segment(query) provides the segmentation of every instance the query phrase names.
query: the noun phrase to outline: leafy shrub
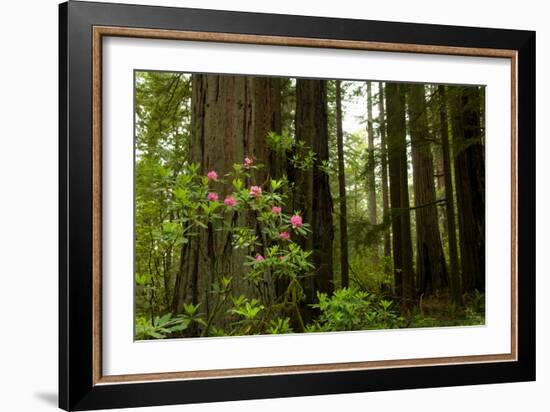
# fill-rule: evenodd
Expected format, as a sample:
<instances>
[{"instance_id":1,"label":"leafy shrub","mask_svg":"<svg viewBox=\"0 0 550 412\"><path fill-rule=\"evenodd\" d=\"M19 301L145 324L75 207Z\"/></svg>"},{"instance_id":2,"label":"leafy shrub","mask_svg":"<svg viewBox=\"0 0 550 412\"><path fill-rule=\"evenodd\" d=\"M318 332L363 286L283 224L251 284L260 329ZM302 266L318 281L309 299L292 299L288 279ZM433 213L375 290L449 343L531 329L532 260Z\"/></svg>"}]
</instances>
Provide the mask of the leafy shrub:
<instances>
[{"instance_id":1,"label":"leafy shrub","mask_svg":"<svg viewBox=\"0 0 550 412\"><path fill-rule=\"evenodd\" d=\"M319 319L312 324L308 326L308 331L346 331L372 329L394 328L399 326L403 320L392 310L393 302L388 300L383 300L375 301L372 295L353 287L338 289L330 298L324 293L317 293L318 303L311 306L320 311Z\"/></svg>"},{"instance_id":2,"label":"leafy shrub","mask_svg":"<svg viewBox=\"0 0 550 412\"><path fill-rule=\"evenodd\" d=\"M376 293L380 298L386 296L390 295L393 287L392 261L391 257L379 256L371 249L367 248L363 250L356 250L354 254L350 258L350 266L352 270L350 278L351 282L356 285L359 289L368 291L372 293Z\"/></svg>"},{"instance_id":3,"label":"leafy shrub","mask_svg":"<svg viewBox=\"0 0 550 412\"><path fill-rule=\"evenodd\" d=\"M136 318L136 329L135 331L136 339L143 340L154 338L155 339L160 339L168 337L173 334L183 331L188 328L191 320L183 316L174 316L170 313L160 316L156 316L151 324L145 317L141 316Z\"/></svg>"},{"instance_id":4,"label":"leafy shrub","mask_svg":"<svg viewBox=\"0 0 550 412\"><path fill-rule=\"evenodd\" d=\"M288 318L278 318L275 320L271 320L269 324L269 326L267 330L267 333L272 334L279 334L292 333L293 331L291 327L290 326L290 318L286 317Z\"/></svg>"}]
</instances>

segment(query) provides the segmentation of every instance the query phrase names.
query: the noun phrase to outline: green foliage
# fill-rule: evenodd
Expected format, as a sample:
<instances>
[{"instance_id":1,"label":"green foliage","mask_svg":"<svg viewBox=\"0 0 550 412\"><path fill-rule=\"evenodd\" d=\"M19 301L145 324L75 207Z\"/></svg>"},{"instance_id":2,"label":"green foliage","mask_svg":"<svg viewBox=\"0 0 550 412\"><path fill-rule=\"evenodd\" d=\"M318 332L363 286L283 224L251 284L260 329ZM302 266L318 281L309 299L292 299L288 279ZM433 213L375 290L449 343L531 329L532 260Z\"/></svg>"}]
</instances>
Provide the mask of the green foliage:
<instances>
[{"instance_id":1,"label":"green foliage","mask_svg":"<svg viewBox=\"0 0 550 412\"><path fill-rule=\"evenodd\" d=\"M287 133L278 134L274 132L270 132L267 137L267 143L270 149L280 154L286 155L290 164L295 168L299 170L308 170L313 166L315 159L315 154L311 148L306 145L304 141L295 139L294 137Z\"/></svg>"},{"instance_id":2,"label":"green foliage","mask_svg":"<svg viewBox=\"0 0 550 412\"><path fill-rule=\"evenodd\" d=\"M141 316L136 318L136 329L135 331L136 339L141 340L154 338L155 339L160 339L168 337L176 333L186 330L191 322L189 318L181 316L172 317L174 316L170 313L169 313L162 316L156 316L151 324L146 318Z\"/></svg>"},{"instance_id":3,"label":"green foliage","mask_svg":"<svg viewBox=\"0 0 550 412\"><path fill-rule=\"evenodd\" d=\"M256 319L258 314L265 308L257 299L253 299L250 301L243 295L241 295L236 299L232 302L236 305L230 312L234 314L244 319L244 320L251 321Z\"/></svg>"},{"instance_id":4,"label":"green foliage","mask_svg":"<svg viewBox=\"0 0 550 412\"><path fill-rule=\"evenodd\" d=\"M391 273L392 263L391 257L379 256L375 256L371 249L367 248L358 250L350 257L351 276L350 274L351 283L362 290L369 291L374 294L382 297L390 295L393 287L393 273Z\"/></svg>"},{"instance_id":5,"label":"green foliage","mask_svg":"<svg viewBox=\"0 0 550 412\"><path fill-rule=\"evenodd\" d=\"M171 287L175 274L175 263L172 257L188 237L181 220L177 221L172 205L174 198L179 197L183 202L188 193L184 191L173 191L178 176L187 158L187 145L190 127L191 110L190 103L190 76L177 73L136 72L135 77L136 107L135 180L136 184L135 233L136 306L139 316L151 318L170 312L170 302L173 292Z\"/></svg>"},{"instance_id":6,"label":"green foliage","mask_svg":"<svg viewBox=\"0 0 550 412\"><path fill-rule=\"evenodd\" d=\"M339 289L330 297L323 293L317 293L318 303L311 306L320 310L319 319L309 326L308 331L347 331L371 329L382 329L399 327L403 320L392 310L393 302L388 300L375 301L370 294L352 287Z\"/></svg>"},{"instance_id":7,"label":"green foliage","mask_svg":"<svg viewBox=\"0 0 550 412\"><path fill-rule=\"evenodd\" d=\"M474 312L480 313L484 313L485 311L485 295L477 290L476 289L471 297L471 307Z\"/></svg>"},{"instance_id":8,"label":"green foliage","mask_svg":"<svg viewBox=\"0 0 550 412\"><path fill-rule=\"evenodd\" d=\"M281 334L292 333L293 331L291 327L290 326L290 318L286 317L288 318L279 318L270 321L267 331L268 334Z\"/></svg>"}]
</instances>

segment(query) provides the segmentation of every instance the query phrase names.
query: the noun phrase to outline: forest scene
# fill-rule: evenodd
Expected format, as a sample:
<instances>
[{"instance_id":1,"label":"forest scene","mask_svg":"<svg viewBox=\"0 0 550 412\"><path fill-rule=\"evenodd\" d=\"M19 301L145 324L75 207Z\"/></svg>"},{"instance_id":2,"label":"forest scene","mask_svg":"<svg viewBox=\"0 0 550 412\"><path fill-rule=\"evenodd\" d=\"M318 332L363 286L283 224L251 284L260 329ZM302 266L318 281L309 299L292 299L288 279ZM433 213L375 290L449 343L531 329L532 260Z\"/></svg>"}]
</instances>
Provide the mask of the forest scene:
<instances>
[{"instance_id":1,"label":"forest scene","mask_svg":"<svg viewBox=\"0 0 550 412\"><path fill-rule=\"evenodd\" d=\"M348 331L382 329L484 325L485 318L485 87L475 86L314 79L142 71L135 71L135 336L136 340Z\"/></svg>"}]
</instances>

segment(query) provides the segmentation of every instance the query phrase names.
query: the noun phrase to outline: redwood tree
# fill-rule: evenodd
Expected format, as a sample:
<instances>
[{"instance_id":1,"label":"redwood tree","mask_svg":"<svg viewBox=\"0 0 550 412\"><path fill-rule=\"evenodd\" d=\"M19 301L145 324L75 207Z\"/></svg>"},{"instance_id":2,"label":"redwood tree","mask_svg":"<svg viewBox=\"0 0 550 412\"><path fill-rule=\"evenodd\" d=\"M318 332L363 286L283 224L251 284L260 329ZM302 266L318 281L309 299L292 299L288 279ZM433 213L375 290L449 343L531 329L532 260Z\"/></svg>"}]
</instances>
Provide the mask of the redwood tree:
<instances>
[{"instance_id":1,"label":"redwood tree","mask_svg":"<svg viewBox=\"0 0 550 412\"><path fill-rule=\"evenodd\" d=\"M462 304L460 281L460 272L457 245L456 233L454 195L452 175L451 171L452 167L449 139L449 133L447 115L447 99L445 86L439 84L438 88L439 106L439 121L441 138L445 192L445 202L447 219L446 220L447 226L450 266L449 274L451 291L453 301L457 306Z\"/></svg>"},{"instance_id":2,"label":"redwood tree","mask_svg":"<svg viewBox=\"0 0 550 412\"><path fill-rule=\"evenodd\" d=\"M367 204L369 223L373 226L377 224L377 211L376 196L375 173L374 137L372 94L372 86L370 81L367 81L367 130L368 140L367 163L367 197L368 201Z\"/></svg>"},{"instance_id":3,"label":"redwood tree","mask_svg":"<svg viewBox=\"0 0 550 412\"><path fill-rule=\"evenodd\" d=\"M340 218L340 255L341 277L341 287L349 287L349 268L348 245L347 220L346 182L345 177L345 169L343 145L342 109L341 100L342 100L341 91L341 82L336 80L336 133L337 145L338 167L339 206Z\"/></svg>"},{"instance_id":4,"label":"redwood tree","mask_svg":"<svg viewBox=\"0 0 550 412\"><path fill-rule=\"evenodd\" d=\"M382 82L379 82L379 124L381 168L382 175L381 179L382 191L383 220L385 224L388 221L390 216L389 204L388 181L387 149L386 124L386 120L384 96L384 87ZM385 228L384 231L384 256L388 259L391 255L391 238L389 228Z\"/></svg>"},{"instance_id":5,"label":"redwood tree","mask_svg":"<svg viewBox=\"0 0 550 412\"><path fill-rule=\"evenodd\" d=\"M192 75L192 106L191 133L189 145L189 161L200 165L202 175L213 169L222 175L231 171L234 163L242 163L245 156L256 157L258 161L266 164L266 168L261 171L256 171L249 184L261 185L265 180L267 172L272 171L273 167L269 160L272 156L266 144L266 137L269 131L280 130L280 88L278 79L222 75ZM236 293L245 293L249 296L256 296L257 292L243 277L244 252L237 251L232 247L230 235L215 231L211 225L206 229L201 229L182 246L180 254L180 266L176 277L175 290L172 302L172 311L180 312L183 302L191 301L195 304L201 303L201 308L208 315L210 309L210 292L212 283L221 275L231 275L233 279L233 288ZM223 196L227 194L221 185L215 189ZM233 219L232 224L242 223Z\"/></svg>"},{"instance_id":6,"label":"redwood tree","mask_svg":"<svg viewBox=\"0 0 550 412\"><path fill-rule=\"evenodd\" d=\"M474 290L485 291L485 285L485 185L485 162L483 148L483 131L480 118L480 109L482 102L482 90L478 87L467 86L455 89L451 94L453 119L452 125L453 135L453 143L455 151L454 162L459 228L462 282L463 290L468 293Z\"/></svg>"},{"instance_id":7,"label":"redwood tree","mask_svg":"<svg viewBox=\"0 0 550 412\"><path fill-rule=\"evenodd\" d=\"M390 193L392 224L392 239L394 270L395 292L398 298L402 298L404 304L407 305L409 300L413 298L414 292L414 276L411 231L409 203L407 160L406 126L405 115L405 86L400 84L388 83L386 87L387 128L388 160L390 184Z\"/></svg>"},{"instance_id":8,"label":"redwood tree","mask_svg":"<svg viewBox=\"0 0 550 412\"><path fill-rule=\"evenodd\" d=\"M296 107L295 130L297 141L301 141L312 150L315 156L312 167L307 170L301 170L295 171L296 177L295 209L302 211L305 222L311 224L312 233L308 237L305 247L313 252L312 256L316 269L316 273L306 285L306 293L311 300L316 291L331 293L333 289L333 251L332 244L334 236L334 231L332 217L333 205L329 182L329 177L322 165L329 160L327 112L327 82L323 80L297 79L296 84Z\"/></svg>"},{"instance_id":9,"label":"redwood tree","mask_svg":"<svg viewBox=\"0 0 550 412\"><path fill-rule=\"evenodd\" d=\"M445 259L441 242L438 218L437 203L434 178L434 167L431 148L431 135L428 127L425 91L425 86L421 84L408 85L407 103L409 122L409 130L411 138L416 226L416 264L417 286L420 293L428 294L447 286L448 278Z\"/></svg>"}]
</instances>

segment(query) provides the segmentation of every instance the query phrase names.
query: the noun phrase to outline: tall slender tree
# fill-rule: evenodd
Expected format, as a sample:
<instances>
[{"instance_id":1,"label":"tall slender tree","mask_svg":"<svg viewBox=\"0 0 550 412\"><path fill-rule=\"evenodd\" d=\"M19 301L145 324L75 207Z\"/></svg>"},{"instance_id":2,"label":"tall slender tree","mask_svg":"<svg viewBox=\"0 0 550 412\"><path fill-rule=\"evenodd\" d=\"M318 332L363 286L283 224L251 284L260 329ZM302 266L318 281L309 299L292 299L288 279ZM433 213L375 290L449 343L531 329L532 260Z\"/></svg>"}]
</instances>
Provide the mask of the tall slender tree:
<instances>
[{"instance_id":1,"label":"tall slender tree","mask_svg":"<svg viewBox=\"0 0 550 412\"><path fill-rule=\"evenodd\" d=\"M389 202L388 183L387 147L386 126L386 118L384 96L384 89L383 82L379 82L379 124L380 146L381 168L382 175L381 179L382 191L382 197L383 219L385 224L389 220L390 214ZM391 257L391 239L389 227L384 230L384 255L387 259Z\"/></svg>"},{"instance_id":2,"label":"tall slender tree","mask_svg":"<svg viewBox=\"0 0 550 412\"><path fill-rule=\"evenodd\" d=\"M431 128L434 130L434 140L436 143L432 145L432 149L434 164L434 171L436 194L444 196L446 179L444 168L443 151L441 141L441 128L439 124L439 100L434 97L428 106L429 110L434 112L433 115L434 119L430 123ZM438 216L440 220L440 228L442 240L444 243L448 237L447 211L446 208L440 208L438 211ZM434 87L432 95L437 95L437 88Z\"/></svg>"},{"instance_id":3,"label":"tall slender tree","mask_svg":"<svg viewBox=\"0 0 550 412\"><path fill-rule=\"evenodd\" d=\"M400 84L388 83L385 92L387 113L388 149L388 160L390 184L390 194L392 221L392 237L395 289L395 293L407 307L414 294L414 276L408 186L406 129L405 110L405 86Z\"/></svg>"},{"instance_id":4,"label":"tall slender tree","mask_svg":"<svg viewBox=\"0 0 550 412\"><path fill-rule=\"evenodd\" d=\"M485 290L485 226L484 222L485 210L485 177L484 173L485 167L483 148L483 130L480 119L480 108L482 101L482 90L478 87L462 87L454 90L451 96L453 117L453 142L455 150L454 163L459 227L462 282L463 290L469 292L476 290L481 291Z\"/></svg>"},{"instance_id":5,"label":"tall slender tree","mask_svg":"<svg viewBox=\"0 0 550 412\"><path fill-rule=\"evenodd\" d=\"M455 217L454 194L452 176L452 165L449 140L449 129L447 117L447 97L444 85L438 85L439 109L439 120L441 139L445 188L445 202L447 219L446 220L447 226L450 267L449 274L452 299L456 305L462 305L462 298L460 282L460 272L457 246Z\"/></svg>"},{"instance_id":6,"label":"tall slender tree","mask_svg":"<svg viewBox=\"0 0 550 412\"><path fill-rule=\"evenodd\" d=\"M407 103L409 123L409 130L411 138L416 226L416 263L417 285L420 293L429 294L448 286L448 278L445 259L441 242L437 208L438 201L436 197L434 178L434 167L430 141L432 140L428 126L425 92L425 86L421 84L407 86Z\"/></svg>"},{"instance_id":7,"label":"tall slender tree","mask_svg":"<svg viewBox=\"0 0 550 412\"><path fill-rule=\"evenodd\" d=\"M339 209L340 215L339 219L340 227L340 256L341 278L341 287L349 287L349 267L348 244L347 221L346 181L345 176L345 166L343 144L342 97L342 93L341 80L336 81L336 128L338 167L339 204Z\"/></svg>"},{"instance_id":8,"label":"tall slender tree","mask_svg":"<svg viewBox=\"0 0 550 412\"><path fill-rule=\"evenodd\" d=\"M332 244L334 236L332 217L333 205L328 176L323 165L329 158L327 110L327 82L323 80L297 79L296 84L296 138L312 149L315 156L312 168L305 171L299 171L296 188L295 203L295 209L301 210L305 221L311 224L312 232L305 247L313 251L312 257L317 271L307 286L306 294L309 300L313 300L315 291L331 293L333 289L333 251Z\"/></svg>"},{"instance_id":9,"label":"tall slender tree","mask_svg":"<svg viewBox=\"0 0 550 412\"><path fill-rule=\"evenodd\" d=\"M373 97L372 92L372 85L370 81L367 81L366 85L367 89L367 130L368 140L367 163L367 197L368 201L367 205L369 222L373 226L377 224L377 211L376 196L375 173L375 158L373 116L373 105L372 101Z\"/></svg>"}]
</instances>

